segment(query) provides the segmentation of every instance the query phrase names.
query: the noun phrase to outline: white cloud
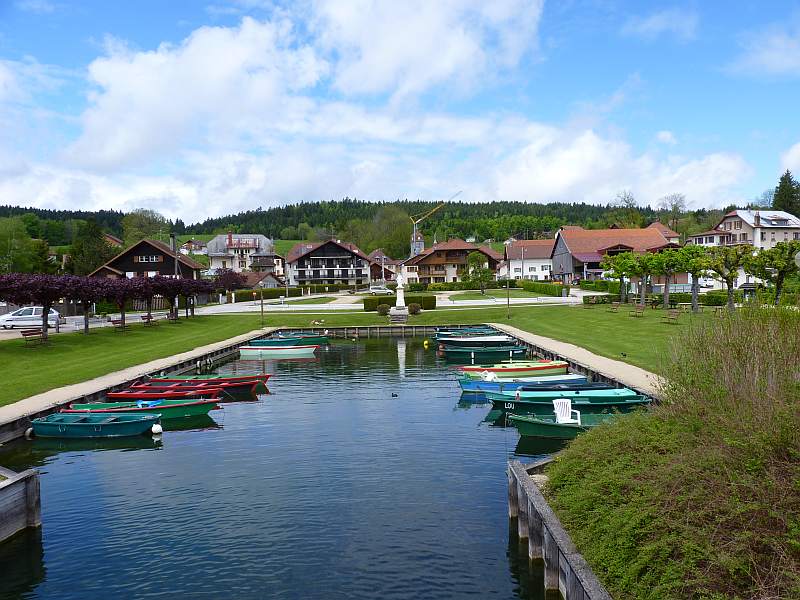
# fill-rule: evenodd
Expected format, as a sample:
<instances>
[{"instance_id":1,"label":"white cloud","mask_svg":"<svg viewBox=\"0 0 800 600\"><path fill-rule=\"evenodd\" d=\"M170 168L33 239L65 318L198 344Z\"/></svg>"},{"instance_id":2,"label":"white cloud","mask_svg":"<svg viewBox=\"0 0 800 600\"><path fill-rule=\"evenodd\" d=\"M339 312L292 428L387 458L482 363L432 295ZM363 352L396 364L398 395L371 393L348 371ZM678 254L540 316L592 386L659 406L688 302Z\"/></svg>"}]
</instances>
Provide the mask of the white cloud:
<instances>
[{"instance_id":1,"label":"white cloud","mask_svg":"<svg viewBox=\"0 0 800 600\"><path fill-rule=\"evenodd\" d=\"M795 175L800 174L800 142L798 142L785 151L781 156L781 166L782 170L790 169Z\"/></svg>"},{"instance_id":2,"label":"white cloud","mask_svg":"<svg viewBox=\"0 0 800 600\"><path fill-rule=\"evenodd\" d=\"M673 8L656 12L646 16L634 16L629 18L622 27L623 34L649 40L653 40L663 35L670 35L682 41L687 41L695 38L699 22L699 18L696 12L678 8Z\"/></svg>"},{"instance_id":3,"label":"white cloud","mask_svg":"<svg viewBox=\"0 0 800 600\"><path fill-rule=\"evenodd\" d=\"M742 40L743 52L733 63L730 67L730 71L759 76L800 76L800 24L791 29L773 27L747 36Z\"/></svg>"},{"instance_id":4,"label":"white cloud","mask_svg":"<svg viewBox=\"0 0 800 600\"><path fill-rule=\"evenodd\" d=\"M54 4L46 0L19 0L14 4L18 9L26 12L30 12L38 14L48 14L54 12L56 8Z\"/></svg>"},{"instance_id":5,"label":"white cloud","mask_svg":"<svg viewBox=\"0 0 800 600\"><path fill-rule=\"evenodd\" d=\"M677 139L671 131L667 130L662 130L656 133L656 140L660 143L668 145L674 145L677 143Z\"/></svg>"},{"instance_id":6,"label":"white cloud","mask_svg":"<svg viewBox=\"0 0 800 600\"><path fill-rule=\"evenodd\" d=\"M89 67L89 80L99 88L90 95L91 106L83 115L83 131L80 137L66 152L74 164L100 168L113 168L147 159L160 152L176 149L191 141L209 142L218 136L224 138L241 134L240 129L254 119L281 119L286 94L314 86L328 68L308 46L296 45L289 22L260 22L245 17L237 28L204 27L195 31L178 46L164 44L154 51L134 52L115 42L109 43L107 55L92 62Z\"/></svg>"},{"instance_id":7,"label":"white cloud","mask_svg":"<svg viewBox=\"0 0 800 600\"><path fill-rule=\"evenodd\" d=\"M337 90L344 95L389 93L397 100L420 93L446 82L461 90L469 89L482 77L494 71L516 65L525 52L536 46L538 25L544 0L497 0L488 3L481 0L451 1L410 0L405 2L372 2L368 0L318 0L313 3L311 28L317 34L317 44L325 52L337 58L334 83Z\"/></svg>"}]
</instances>

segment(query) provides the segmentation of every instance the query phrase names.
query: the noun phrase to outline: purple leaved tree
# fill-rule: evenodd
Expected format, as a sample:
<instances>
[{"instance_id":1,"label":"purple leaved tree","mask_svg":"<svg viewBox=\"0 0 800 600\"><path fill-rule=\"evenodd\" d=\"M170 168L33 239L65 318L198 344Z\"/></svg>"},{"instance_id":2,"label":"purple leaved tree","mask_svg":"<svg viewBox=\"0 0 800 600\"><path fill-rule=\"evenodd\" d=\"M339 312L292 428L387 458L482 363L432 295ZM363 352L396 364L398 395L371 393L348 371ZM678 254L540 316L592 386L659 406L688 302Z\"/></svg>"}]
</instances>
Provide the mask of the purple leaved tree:
<instances>
[{"instance_id":1,"label":"purple leaved tree","mask_svg":"<svg viewBox=\"0 0 800 600\"><path fill-rule=\"evenodd\" d=\"M89 334L89 316L91 304L103 299L107 296L108 285L109 279L100 277L72 276L67 276L67 297L77 302L81 303L84 316L84 334Z\"/></svg>"},{"instance_id":2,"label":"purple leaved tree","mask_svg":"<svg viewBox=\"0 0 800 600\"><path fill-rule=\"evenodd\" d=\"M123 278L125 279L107 279L107 287L105 293L106 299L116 304L120 312L120 316L123 328L125 324L125 305L127 301L137 297L137 283L132 279Z\"/></svg>"},{"instance_id":3,"label":"purple leaved tree","mask_svg":"<svg viewBox=\"0 0 800 600\"><path fill-rule=\"evenodd\" d=\"M3 299L15 304L34 304L42 307L42 338L46 343L48 336L48 323L49 311L54 303L68 295L68 276L29 274L19 274L15 273L7 275L3 285Z\"/></svg>"},{"instance_id":4,"label":"purple leaved tree","mask_svg":"<svg viewBox=\"0 0 800 600\"><path fill-rule=\"evenodd\" d=\"M151 280L155 293L165 298L169 304L171 317L177 320L178 316L176 297L182 293L182 283L183 279L159 276L154 276Z\"/></svg>"},{"instance_id":5,"label":"purple leaved tree","mask_svg":"<svg viewBox=\"0 0 800 600\"><path fill-rule=\"evenodd\" d=\"M215 289L211 282L203 280L182 279L181 293L186 299L186 304L187 316L189 316L189 311L191 311L191 316L194 316L195 305L196 303L194 300L190 301L190 298L194 299L199 294L209 294Z\"/></svg>"}]
</instances>

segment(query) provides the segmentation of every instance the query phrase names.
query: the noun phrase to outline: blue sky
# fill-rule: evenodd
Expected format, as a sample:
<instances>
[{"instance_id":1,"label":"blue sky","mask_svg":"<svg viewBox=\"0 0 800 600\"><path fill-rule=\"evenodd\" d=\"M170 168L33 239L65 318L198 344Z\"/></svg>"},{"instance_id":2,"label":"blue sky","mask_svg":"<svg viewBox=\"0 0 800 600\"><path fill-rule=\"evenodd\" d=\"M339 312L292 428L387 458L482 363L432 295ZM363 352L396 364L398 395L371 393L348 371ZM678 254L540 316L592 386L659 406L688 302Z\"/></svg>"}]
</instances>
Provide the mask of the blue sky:
<instances>
[{"instance_id":1,"label":"blue sky","mask_svg":"<svg viewBox=\"0 0 800 600\"><path fill-rule=\"evenodd\" d=\"M773 185L784 168L800 171L800 6L790 2L645 2L524 0L409 2L326 0L293 3L247 0L204 2L74 2L54 0L0 0L0 203L55 208L152 208L185 221L288 202L355 197L373 200L403 197L437 199L462 189L464 200L579 201L606 203L626 188L643 204L654 204L664 195L683 192L692 208L748 201Z\"/></svg>"}]
</instances>

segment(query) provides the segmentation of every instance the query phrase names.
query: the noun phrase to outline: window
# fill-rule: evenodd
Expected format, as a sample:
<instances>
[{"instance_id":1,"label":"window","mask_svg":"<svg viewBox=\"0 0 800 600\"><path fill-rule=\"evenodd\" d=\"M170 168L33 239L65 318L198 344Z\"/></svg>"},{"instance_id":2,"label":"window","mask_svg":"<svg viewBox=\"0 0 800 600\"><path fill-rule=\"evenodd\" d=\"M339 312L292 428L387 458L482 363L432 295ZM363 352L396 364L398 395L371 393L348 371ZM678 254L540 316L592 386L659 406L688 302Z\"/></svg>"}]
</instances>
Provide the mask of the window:
<instances>
[{"instance_id":1,"label":"window","mask_svg":"<svg viewBox=\"0 0 800 600\"><path fill-rule=\"evenodd\" d=\"M543 271L550 271L551 269L550 265L545 265L547 264L543 265L542 264L541 269Z\"/></svg>"},{"instance_id":2,"label":"window","mask_svg":"<svg viewBox=\"0 0 800 600\"><path fill-rule=\"evenodd\" d=\"M733 222L733 225L734 229L738 230L742 229L742 221L738 220L737 220Z\"/></svg>"},{"instance_id":3,"label":"window","mask_svg":"<svg viewBox=\"0 0 800 600\"><path fill-rule=\"evenodd\" d=\"M705 243L713 244L714 242L714 238L713 236L709 236L705 238Z\"/></svg>"},{"instance_id":4,"label":"window","mask_svg":"<svg viewBox=\"0 0 800 600\"><path fill-rule=\"evenodd\" d=\"M761 242L762 241L766 241L766 232L764 231L762 231L760 235Z\"/></svg>"},{"instance_id":5,"label":"window","mask_svg":"<svg viewBox=\"0 0 800 600\"><path fill-rule=\"evenodd\" d=\"M20 310L15 313L14 312L15 316L31 316L33 313L33 308L26 308Z\"/></svg>"},{"instance_id":6,"label":"window","mask_svg":"<svg viewBox=\"0 0 800 600\"><path fill-rule=\"evenodd\" d=\"M33 315L41 317L42 315L42 310L44 310L40 307L35 307L34 310Z\"/></svg>"},{"instance_id":7,"label":"window","mask_svg":"<svg viewBox=\"0 0 800 600\"><path fill-rule=\"evenodd\" d=\"M747 241L747 234L745 233L741 233L740 236L740 241Z\"/></svg>"},{"instance_id":8,"label":"window","mask_svg":"<svg viewBox=\"0 0 800 600\"><path fill-rule=\"evenodd\" d=\"M536 272L537 270L536 266L530 266L529 268L529 272Z\"/></svg>"},{"instance_id":9,"label":"window","mask_svg":"<svg viewBox=\"0 0 800 600\"><path fill-rule=\"evenodd\" d=\"M222 269L226 269L227 267L227 261L223 260L222 263Z\"/></svg>"},{"instance_id":10,"label":"window","mask_svg":"<svg viewBox=\"0 0 800 600\"><path fill-rule=\"evenodd\" d=\"M789 236L788 231L784 231L784 239L785 241L789 239L788 236Z\"/></svg>"},{"instance_id":11,"label":"window","mask_svg":"<svg viewBox=\"0 0 800 600\"><path fill-rule=\"evenodd\" d=\"M793 235L793 239L796 240L800 239L800 233L796 232Z\"/></svg>"},{"instance_id":12,"label":"window","mask_svg":"<svg viewBox=\"0 0 800 600\"><path fill-rule=\"evenodd\" d=\"M136 276L136 272L125 272L126 278L131 279L135 277Z\"/></svg>"},{"instance_id":13,"label":"window","mask_svg":"<svg viewBox=\"0 0 800 600\"><path fill-rule=\"evenodd\" d=\"M514 273L521 273L522 271L522 269L520 268L514 268Z\"/></svg>"},{"instance_id":14,"label":"window","mask_svg":"<svg viewBox=\"0 0 800 600\"><path fill-rule=\"evenodd\" d=\"M732 222L728 221L723 224L723 228L728 231L732 230L731 229L731 223Z\"/></svg>"},{"instance_id":15,"label":"window","mask_svg":"<svg viewBox=\"0 0 800 600\"><path fill-rule=\"evenodd\" d=\"M159 255L144 255L140 256L134 256L134 262L144 263L151 262L155 263L156 262L163 262L163 256Z\"/></svg>"}]
</instances>

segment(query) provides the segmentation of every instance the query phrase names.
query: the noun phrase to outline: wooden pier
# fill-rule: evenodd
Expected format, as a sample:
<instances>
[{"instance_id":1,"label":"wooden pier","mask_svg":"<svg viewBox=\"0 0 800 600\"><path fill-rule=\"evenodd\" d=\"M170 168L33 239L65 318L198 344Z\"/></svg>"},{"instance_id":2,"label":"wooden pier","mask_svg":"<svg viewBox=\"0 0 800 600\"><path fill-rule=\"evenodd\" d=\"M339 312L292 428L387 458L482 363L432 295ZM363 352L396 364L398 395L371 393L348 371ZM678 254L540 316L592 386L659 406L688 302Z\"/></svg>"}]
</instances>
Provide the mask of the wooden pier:
<instances>
[{"instance_id":1,"label":"wooden pier","mask_svg":"<svg viewBox=\"0 0 800 600\"><path fill-rule=\"evenodd\" d=\"M515 520L517 534L520 540L528 539L528 555L530 560L544 562L544 583L546 592L558 591L564 600L612 600L610 596L576 548L539 489L535 478L545 477L535 473L552 459L545 459L527 467L518 461L510 461L508 467L508 503L509 517L512 521L511 531Z\"/></svg>"},{"instance_id":2,"label":"wooden pier","mask_svg":"<svg viewBox=\"0 0 800 600\"><path fill-rule=\"evenodd\" d=\"M38 471L31 469L19 473L0 467L0 493L0 542L1 542L27 527L39 527L41 523L40 488Z\"/></svg>"}]
</instances>

